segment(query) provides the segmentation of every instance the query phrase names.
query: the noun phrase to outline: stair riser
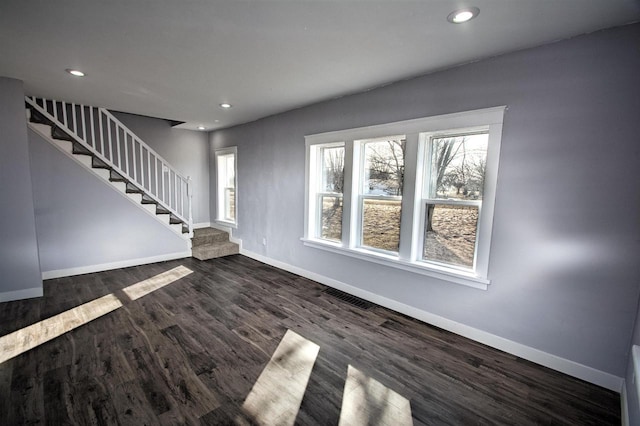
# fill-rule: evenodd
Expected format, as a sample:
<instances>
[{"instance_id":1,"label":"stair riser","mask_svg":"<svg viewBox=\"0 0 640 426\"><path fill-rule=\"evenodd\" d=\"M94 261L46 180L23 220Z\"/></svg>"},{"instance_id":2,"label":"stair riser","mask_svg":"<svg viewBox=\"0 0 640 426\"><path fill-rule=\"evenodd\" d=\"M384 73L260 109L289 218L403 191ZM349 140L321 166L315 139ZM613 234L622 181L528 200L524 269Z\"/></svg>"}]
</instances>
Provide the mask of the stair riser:
<instances>
[{"instance_id":1,"label":"stair riser","mask_svg":"<svg viewBox=\"0 0 640 426\"><path fill-rule=\"evenodd\" d=\"M239 253L239 248L237 244L226 244L222 246L197 247L192 249L192 256L199 260L207 260L215 258L222 257Z\"/></svg>"},{"instance_id":2,"label":"stair riser","mask_svg":"<svg viewBox=\"0 0 640 426\"><path fill-rule=\"evenodd\" d=\"M219 235L199 237L195 236L192 239L193 245L194 247L217 243L220 242L225 242L229 241L228 234L221 234Z\"/></svg>"}]
</instances>

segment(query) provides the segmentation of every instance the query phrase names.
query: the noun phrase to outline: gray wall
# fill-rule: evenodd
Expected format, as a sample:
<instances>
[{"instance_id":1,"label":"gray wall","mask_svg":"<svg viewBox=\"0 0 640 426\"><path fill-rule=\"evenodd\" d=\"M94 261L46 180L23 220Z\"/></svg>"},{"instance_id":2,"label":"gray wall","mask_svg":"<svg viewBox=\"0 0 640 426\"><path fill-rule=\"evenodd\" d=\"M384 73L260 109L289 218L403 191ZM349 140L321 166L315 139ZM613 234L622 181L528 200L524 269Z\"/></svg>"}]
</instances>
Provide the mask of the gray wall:
<instances>
[{"instance_id":1,"label":"gray wall","mask_svg":"<svg viewBox=\"0 0 640 426\"><path fill-rule=\"evenodd\" d=\"M203 132L176 129L172 128L169 122L165 120L124 113L113 113L117 118L154 150L166 160L184 176L190 176L193 180L194 195L193 200L193 223L209 222L209 196L210 192L209 185L209 172L208 139L207 134Z\"/></svg>"},{"instance_id":2,"label":"gray wall","mask_svg":"<svg viewBox=\"0 0 640 426\"><path fill-rule=\"evenodd\" d=\"M24 93L21 81L0 77L0 201L1 218L0 222L0 301L31 296L42 295L42 283L38 255L31 176L24 103Z\"/></svg>"},{"instance_id":3,"label":"gray wall","mask_svg":"<svg viewBox=\"0 0 640 426\"><path fill-rule=\"evenodd\" d=\"M469 326L623 378L640 289L639 249L640 207L637 185L640 177L638 136L640 132L640 49L640 24L596 33L455 68L285 113L211 134L211 149L238 145L239 226L233 235L243 240L244 249L338 280ZM490 290L481 291L303 246L300 240L303 233L305 149L304 135L508 104L504 125L490 263ZM260 244L266 236L267 246Z\"/></svg>"},{"instance_id":4,"label":"gray wall","mask_svg":"<svg viewBox=\"0 0 640 426\"><path fill-rule=\"evenodd\" d=\"M187 242L120 194L105 182L68 157L33 131L29 130L29 147L31 156L36 223L42 271L53 271L127 261L188 251Z\"/></svg>"}]
</instances>

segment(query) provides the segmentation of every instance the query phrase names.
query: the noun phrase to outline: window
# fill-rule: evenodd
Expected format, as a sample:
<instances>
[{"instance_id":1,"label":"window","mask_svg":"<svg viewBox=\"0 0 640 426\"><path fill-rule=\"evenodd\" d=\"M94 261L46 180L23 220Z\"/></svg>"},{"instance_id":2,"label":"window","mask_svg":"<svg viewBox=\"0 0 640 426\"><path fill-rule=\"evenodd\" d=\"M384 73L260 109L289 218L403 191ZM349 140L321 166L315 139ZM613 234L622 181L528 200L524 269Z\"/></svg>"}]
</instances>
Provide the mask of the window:
<instances>
[{"instance_id":1,"label":"window","mask_svg":"<svg viewBox=\"0 0 640 426\"><path fill-rule=\"evenodd\" d=\"M316 167L316 172L313 177L317 176L312 185L312 189L314 202L312 208L314 219L312 235L317 238L329 241L340 242L342 238L343 192L344 180L344 144L338 143L337 144L315 145L312 153L313 163Z\"/></svg>"},{"instance_id":2,"label":"window","mask_svg":"<svg viewBox=\"0 0 640 426\"><path fill-rule=\"evenodd\" d=\"M428 139L426 166L424 172L424 190L422 207L424 216L424 235L421 257L425 261L445 264L468 269L473 269L475 261L478 221L483 196L488 142L488 132L472 134L435 136Z\"/></svg>"},{"instance_id":3,"label":"window","mask_svg":"<svg viewBox=\"0 0 640 426\"><path fill-rule=\"evenodd\" d=\"M483 289L490 283L488 272L490 241L504 107L493 108L307 136L307 192L304 244L310 246Z\"/></svg>"},{"instance_id":4,"label":"window","mask_svg":"<svg viewBox=\"0 0 640 426\"><path fill-rule=\"evenodd\" d=\"M367 140L358 142L363 153L362 159L359 201L360 222L358 228L360 232L359 246L398 253L399 248L401 207L404 176L404 166L405 136L394 136L375 140Z\"/></svg>"},{"instance_id":5,"label":"window","mask_svg":"<svg viewBox=\"0 0 640 426\"><path fill-rule=\"evenodd\" d=\"M237 201L236 190L236 157L237 151L236 147L220 149L215 152L215 157L217 184L217 209L216 220L228 224L236 224Z\"/></svg>"}]
</instances>

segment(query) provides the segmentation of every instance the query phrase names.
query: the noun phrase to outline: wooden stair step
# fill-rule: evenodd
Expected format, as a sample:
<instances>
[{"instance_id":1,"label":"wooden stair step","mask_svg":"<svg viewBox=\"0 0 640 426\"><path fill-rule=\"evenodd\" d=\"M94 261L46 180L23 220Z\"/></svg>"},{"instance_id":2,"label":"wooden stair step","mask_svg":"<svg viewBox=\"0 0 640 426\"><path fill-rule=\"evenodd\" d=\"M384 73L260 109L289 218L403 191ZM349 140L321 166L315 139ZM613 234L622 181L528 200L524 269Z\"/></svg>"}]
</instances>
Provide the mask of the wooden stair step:
<instances>
[{"instance_id":1,"label":"wooden stair step","mask_svg":"<svg viewBox=\"0 0 640 426\"><path fill-rule=\"evenodd\" d=\"M145 194L143 194L143 197L141 203L144 204L158 204L158 202L149 196Z\"/></svg>"},{"instance_id":2,"label":"wooden stair step","mask_svg":"<svg viewBox=\"0 0 640 426\"><path fill-rule=\"evenodd\" d=\"M105 162L94 156L92 162L92 167L98 169L102 169L111 170L111 166L107 165Z\"/></svg>"},{"instance_id":3,"label":"wooden stair step","mask_svg":"<svg viewBox=\"0 0 640 426\"><path fill-rule=\"evenodd\" d=\"M156 208L156 213L157 215L164 214L170 214L170 211L167 209L158 204Z\"/></svg>"},{"instance_id":4,"label":"wooden stair step","mask_svg":"<svg viewBox=\"0 0 640 426\"><path fill-rule=\"evenodd\" d=\"M128 182L128 180L116 172L112 170L111 171L109 180L112 182Z\"/></svg>"},{"instance_id":5,"label":"wooden stair step","mask_svg":"<svg viewBox=\"0 0 640 426\"><path fill-rule=\"evenodd\" d=\"M73 144L73 149L72 153L75 154L85 155L92 156L93 158L93 153L88 149L80 144L74 141ZM93 160L92 163L93 165Z\"/></svg>"},{"instance_id":6,"label":"wooden stair step","mask_svg":"<svg viewBox=\"0 0 640 426\"><path fill-rule=\"evenodd\" d=\"M143 194L143 190L132 184L127 182L126 189L125 193L126 192L128 194L134 194L132 193L139 194Z\"/></svg>"},{"instance_id":7,"label":"wooden stair step","mask_svg":"<svg viewBox=\"0 0 640 426\"><path fill-rule=\"evenodd\" d=\"M51 134L52 138L57 139L71 141L75 141L75 139L59 127L55 125L53 125L51 129Z\"/></svg>"},{"instance_id":8,"label":"wooden stair step","mask_svg":"<svg viewBox=\"0 0 640 426\"><path fill-rule=\"evenodd\" d=\"M49 126L53 126L53 122L47 118L42 114L38 111L30 107L29 108L30 112L30 116L29 121L33 123L40 124L44 124Z\"/></svg>"}]
</instances>

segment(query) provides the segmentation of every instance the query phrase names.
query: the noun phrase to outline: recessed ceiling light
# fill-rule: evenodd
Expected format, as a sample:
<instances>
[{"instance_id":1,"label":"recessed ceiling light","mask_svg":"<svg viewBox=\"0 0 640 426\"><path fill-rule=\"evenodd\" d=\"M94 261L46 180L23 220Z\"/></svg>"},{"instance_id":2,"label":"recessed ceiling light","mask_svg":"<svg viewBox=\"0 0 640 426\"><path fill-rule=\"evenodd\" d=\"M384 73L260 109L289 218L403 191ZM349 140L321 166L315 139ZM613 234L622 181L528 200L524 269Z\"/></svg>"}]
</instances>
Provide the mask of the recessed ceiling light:
<instances>
[{"instance_id":1,"label":"recessed ceiling light","mask_svg":"<svg viewBox=\"0 0 640 426\"><path fill-rule=\"evenodd\" d=\"M204 130L207 128L204 126L199 126L198 125L197 130Z\"/></svg>"},{"instance_id":2,"label":"recessed ceiling light","mask_svg":"<svg viewBox=\"0 0 640 426\"><path fill-rule=\"evenodd\" d=\"M474 18L479 15L480 10L476 7L469 7L467 8L459 9L450 13L446 19L451 23L458 24L466 22Z\"/></svg>"},{"instance_id":3,"label":"recessed ceiling light","mask_svg":"<svg viewBox=\"0 0 640 426\"><path fill-rule=\"evenodd\" d=\"M231 108L232 106L231 104L227 103L221 103L219 106L222 108L227 109Z\"/></svg>"},{"instance_id":4,"label":"recessed ceiling light","mask_svg":"<svg viewBox=\"0 0 640 426\"><path fill-rule=\"evenodd\" d=\"M84 77L85 75L85 73L79 70L73 69L66 69L66 73L67 72L72 75L78 77Z\"/></svg>"}]
</instances>

